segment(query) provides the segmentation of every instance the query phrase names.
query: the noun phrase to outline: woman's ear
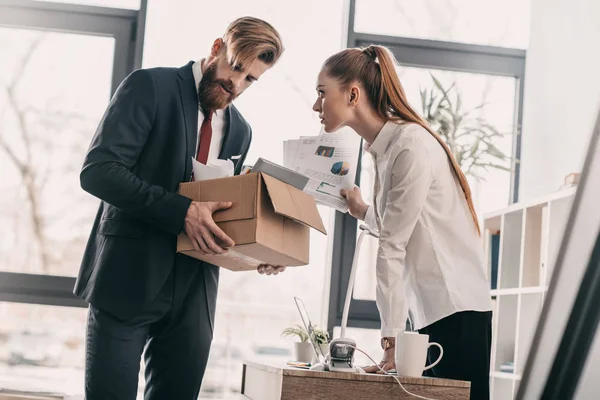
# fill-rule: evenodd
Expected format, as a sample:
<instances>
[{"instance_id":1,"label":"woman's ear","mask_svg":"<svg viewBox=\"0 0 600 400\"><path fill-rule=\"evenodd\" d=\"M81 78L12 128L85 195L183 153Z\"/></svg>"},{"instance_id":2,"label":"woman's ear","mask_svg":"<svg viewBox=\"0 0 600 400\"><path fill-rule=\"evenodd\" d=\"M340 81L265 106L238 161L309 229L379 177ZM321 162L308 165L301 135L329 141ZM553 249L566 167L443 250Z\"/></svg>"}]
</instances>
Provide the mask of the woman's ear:
<instances>
[{"instance_id":1,"label":"woman's ear","mask_svg":"<svg viewBox=\"0 0 600 400\"><path fill-rule=\"evenodd\" d=\"M350 88L349 97L349 102L351 106L355 106L359 103L358 102L360 95L360 91L358 87L357 86L353 86Z\"/></svg>"}]
</instances>

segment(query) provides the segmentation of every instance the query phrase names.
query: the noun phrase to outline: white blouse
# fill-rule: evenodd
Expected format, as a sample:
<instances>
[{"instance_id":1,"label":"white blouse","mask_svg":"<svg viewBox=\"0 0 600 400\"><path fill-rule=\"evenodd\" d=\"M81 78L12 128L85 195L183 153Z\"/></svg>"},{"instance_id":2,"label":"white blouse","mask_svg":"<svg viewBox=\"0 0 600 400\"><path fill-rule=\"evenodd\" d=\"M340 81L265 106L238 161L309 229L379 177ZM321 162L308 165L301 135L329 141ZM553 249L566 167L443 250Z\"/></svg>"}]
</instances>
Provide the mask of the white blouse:
<instances>
[{"instance_id":1,"label":"white blouse","mask_svg":"<svg viewBox=\"0 0 600 400\"><path fill-rule=\"evenodd\" d=\"M365 146L366 151L373 156L375 168L374 206L369 207L364 221L380 233L376 269L377 281L376 302L381 316L383 337L392 337L405 330L405 322L410 308L415 329L420 329L459 311L491 311L491 301L489 285L486 276L482 241L476 229L460 184L453 171L452 166L443 148L429 132L417 124L404 124L388 121L370 146Z\"/></svg>"}]
</instances>

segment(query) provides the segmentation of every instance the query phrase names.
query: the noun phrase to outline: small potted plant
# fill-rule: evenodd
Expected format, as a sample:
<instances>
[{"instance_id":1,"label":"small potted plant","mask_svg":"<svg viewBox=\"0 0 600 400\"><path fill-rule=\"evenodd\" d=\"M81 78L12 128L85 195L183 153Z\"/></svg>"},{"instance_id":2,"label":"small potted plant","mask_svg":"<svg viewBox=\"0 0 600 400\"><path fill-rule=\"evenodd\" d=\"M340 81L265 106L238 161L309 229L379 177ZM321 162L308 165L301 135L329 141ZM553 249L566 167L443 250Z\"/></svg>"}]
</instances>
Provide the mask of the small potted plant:
<instances>
[{"instance_id":1,"label":"small potted plant","mask_svg":"<svg viewBox=\"0 0 600 400\"><path fill-rule=\"evenodd\" d=\"M295 344L295 349L296 361L311 363L317 362L311 342L309 342L309 335L305 328L299 325L295 325L295 326L287 328L282 332L282 336L286 337L291 336L295 336L299 339ZM315 326L313 329L313 334L312 338L315 344L319 346L324 356L327 356L329 349L329 333Z\"/></svg>"},{"instance_id":2,"label":"small potted plant","mask_svg":"<svg viewBox=\"0 0 600 400\"><path fill-rule=\"evenodd\" d=\"M313 352L312 345L309 341L309 336L305 329L299 325L294 325L283 330L282 336L287 337L297 337L298 341L294 343L295 355L296 361L310 363L313 357Z\"/></svg>"}]
</instances>

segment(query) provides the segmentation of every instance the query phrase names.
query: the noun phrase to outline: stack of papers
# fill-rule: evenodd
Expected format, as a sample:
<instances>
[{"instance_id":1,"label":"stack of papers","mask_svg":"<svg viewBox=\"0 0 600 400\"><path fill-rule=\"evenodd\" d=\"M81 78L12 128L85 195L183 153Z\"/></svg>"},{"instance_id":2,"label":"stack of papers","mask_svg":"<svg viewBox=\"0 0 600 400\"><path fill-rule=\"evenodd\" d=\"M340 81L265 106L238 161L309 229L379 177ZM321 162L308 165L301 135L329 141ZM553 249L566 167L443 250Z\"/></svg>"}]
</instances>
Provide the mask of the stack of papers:
<instances>
[{"instance_id":1,"label":"stack of papers","mask_svg":"<svg viewBox=\"0 0 600 400\"><path fill-rule=\"evenodd\" d=\"M351 128L343 128L333 133L324 133L317 136L304 136L294 140L284 141L283 146L284 155L283 160L284 167L297 172L307 177L308 181L302 190L315 198L318 203L335 209L342 212L348 212L347 202L340 194L341 189L353 190L358 162L360 143L360 138Z\"/></svg>"},{"instance_id":2,"label":"stack of papers","mask_svg":"<svg viewBox=\"0 0 600 400\"><path fill-rule=\"evenodd\" d=\"M252 168L251 172L262 172L294 187L300 190L305 190L310 179L304 175L288 168L284 167L262 158L259 158Z\"/></svg>"},{"instance_id":3,"label":"stack of papers","mask_svg":"<svg viewBox=\"0 0 600 400\"><path fill-rule=\"evenodd\" d=\"M209 161L206 165L201 163L192 157L193 173L194 181L200 181L230 177L234 175L234 163L230 159L226 160L217 159Z\"/></svg>"}]
</instances>

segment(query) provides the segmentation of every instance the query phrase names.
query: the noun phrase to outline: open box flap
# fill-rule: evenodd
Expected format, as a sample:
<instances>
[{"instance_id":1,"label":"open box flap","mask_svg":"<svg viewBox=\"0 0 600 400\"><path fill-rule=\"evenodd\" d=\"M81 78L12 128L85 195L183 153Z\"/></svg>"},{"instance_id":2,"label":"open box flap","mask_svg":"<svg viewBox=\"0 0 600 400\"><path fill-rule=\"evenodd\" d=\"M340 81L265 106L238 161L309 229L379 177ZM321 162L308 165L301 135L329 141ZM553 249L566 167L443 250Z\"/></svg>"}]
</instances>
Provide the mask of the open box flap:
<instances>
[{"instance_id":1,"label":"open box flap","mask_svg":"<svg viewBox=\"0 0 600 400\"><path fill-rule=\"evenodd\" d=\"M283 215L326 234L327 233L313 197L292 186L282 182L268 175L261 173L262 177L264 181L270 198L276 213Z\"/></svg>"}]
</instances>

